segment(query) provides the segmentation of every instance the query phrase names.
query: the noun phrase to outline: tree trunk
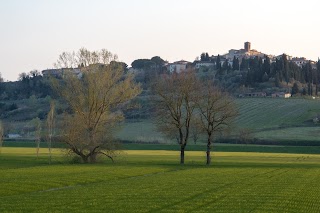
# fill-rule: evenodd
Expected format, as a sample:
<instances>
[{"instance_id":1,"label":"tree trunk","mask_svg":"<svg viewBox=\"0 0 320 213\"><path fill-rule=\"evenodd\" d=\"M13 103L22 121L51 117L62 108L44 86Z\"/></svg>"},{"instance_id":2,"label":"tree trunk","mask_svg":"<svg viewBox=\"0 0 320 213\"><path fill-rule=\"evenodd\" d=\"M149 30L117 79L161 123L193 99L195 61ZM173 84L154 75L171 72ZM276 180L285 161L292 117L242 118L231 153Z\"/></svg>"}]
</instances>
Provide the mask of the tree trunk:
<instances>
[{"instance_id":1,"label":"tree trunk","mask_svg":"<svg viewBox=\"0 0 320 213\"><path fill-rule=\"evenodd\" d=\"M88 157L84 155L81 155L81 156L83 163L88 163Z\"/></svg>"},{"instance_id":2,"label":"tree trunk","mask_svg":"<svg viewBox=\"0 0 320 213\"><path fill-rule=\"evenodd\" d=\"M184 153L185 149L185 145L181 145L180 159L180 164L183 165L184 163L184 157L185 157Z\"/></svg>"},{"instance_id":3,"label":"tree trunk","mask_svg":"<svg viewBox=\"0 0 320 213\"><path fill-rule=\"evenodd\" d=\"M209 145L207 145L207 150L206 154L207 156L207 160L206 164L209 165L211 164L211 154L210 156L211 152L211 146Z\"/></svg>"},{"instance_id":4,"label":"tree trunk","mask_svg":"<svg viewBox=\"0 0 320 213\"><path fill-rule=\"evenodd\" d=\"M211 164L211 138L209 135L207 146L207 150L206 154L207 156L207 160L206 164L209 165Z\"/></svg>"},{"instance_id":5,"label":"tree trunk","mask_svg":"<svg viewBox=\"0 0 320 213\"><path fill-rule=\"evenodd\" d=\"M97 161L97 153L93 153L90 157L90 163L96 163Z\"/></svg>"}]
</instances>

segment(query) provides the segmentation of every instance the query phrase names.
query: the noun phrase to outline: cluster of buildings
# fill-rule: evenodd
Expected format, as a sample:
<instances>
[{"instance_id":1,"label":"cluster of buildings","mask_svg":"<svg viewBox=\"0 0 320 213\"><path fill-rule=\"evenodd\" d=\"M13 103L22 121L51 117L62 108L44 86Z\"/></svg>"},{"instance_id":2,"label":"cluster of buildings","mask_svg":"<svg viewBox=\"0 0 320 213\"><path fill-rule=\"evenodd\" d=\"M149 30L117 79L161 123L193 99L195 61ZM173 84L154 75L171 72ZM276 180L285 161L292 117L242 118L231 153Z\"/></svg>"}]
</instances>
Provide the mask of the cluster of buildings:
<instances>
[{"instance_id":1,"label":"cluster of buildings","mask_svg":"<svg viewBox=\"0 0 320 213\"><path fill-rule=\"evenodd\" d=\"M269 55L258 51L254 49L251 49L251 43L249 42L245 42L244 44L244 48L242 49L231 49L225 54L219 56L220 60L221 65L222 67L224 63L228 62L229 66L233 66L233 59L235 58L239 59L240 63L243 59L247 59L257 57L262 58L263 60L267 57L272 61L270 62L275 62L277 58L278 59L279 59L284 56L282 55L277 56L273 55ZM168 70L171 72L176 71L176 72L180 72L187 69L189 65L190 66L194 66L197 70L198 69L202 67L215 67L216 65L217 58L218 56L211 56L209 61L203 61L197 60L193 62L189 62L184 60L178 61L171 63L166 64ZM301 68L303 66L309 62L310 61L303 57L296 57L288 56L287 54L287 60L292 62L294 63ZM315 66L316 62L312 61L310 62Z\"/></svg>"},{"instance_id":2,"label":"cluster of buildings","mask_svg":"<svg viewBox=\"0 0 320 213\"><path fill-rule=\"evenodd\" d=\"M291 93L279 92L277 92L267 95L267 93L263 92L253 92L249 93L245 93L241 94L238 96L239 98L250 97L264 97L281 98L290 98L292 96Z\"/></svg>"},{"instance_id":3,"label":"cluster of buildings","mask_svg":"<svg viewBox=\"0 0 320 213\"><path fill-rule=\"evenodd\" d=\"M217 59L219 56L221 67L227 62L231 67L233 64L233 59L236 58L241 62L244 59L246 59L258 57L264 60L267 56L271 61L275 63L276 59L280 59L283 55L276 56L263 53L251 48L251 42L244 42L244 49L231 49L225 54L217 56L211 56L208 61L197 60L193 62L182 60L171 63L166 63L165 65L166 69L170 72L176 72L178 73L186 70L190 67L194 67L194 68L198 69L202 67L216 67ZM48 69L41 72L45 76L49 75L58 77L62 77L66 72L71 72L81 78L82 72L82 68L65 68L61 69ZM287 60L292 62L296 64L297 66L302 67L310 61L303 57L293 57L287 55ZM316 62L312 61L313 66L316 66ZM134 72L137 70L129 69L130 71Z\"/></svg>"},{"instance_id":4,"label":"cluster of buildings","mask_svg":"<svg viewBox=\"0 0 320 213\"><path fill-rule=\"evenodd\" d=\"M79 78L83 77L82 76L82 72L80 68L63 68L59 69L47 69L42 71L42 75L45 76L50 76L58 78L61 78L68 73L71 73L75 75Z\"/></svg>"}]
</instances>

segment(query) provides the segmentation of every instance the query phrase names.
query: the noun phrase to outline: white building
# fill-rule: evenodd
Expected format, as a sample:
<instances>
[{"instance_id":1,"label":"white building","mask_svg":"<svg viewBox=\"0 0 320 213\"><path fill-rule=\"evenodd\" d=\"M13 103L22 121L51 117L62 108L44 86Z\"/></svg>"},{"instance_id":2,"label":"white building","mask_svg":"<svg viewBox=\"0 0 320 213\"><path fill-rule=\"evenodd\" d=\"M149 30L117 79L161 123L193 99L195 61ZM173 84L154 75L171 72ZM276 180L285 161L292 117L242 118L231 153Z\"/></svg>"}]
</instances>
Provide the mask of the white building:
<instances>
[{"instance_id":1,"label":"white building","mask_svg":"<svg viewBox=\"0 0 320 213\"><path fill-rule=\"evenodd\" d=\"M306 58L302 57L298 58L299 57L293 57L291 61L301 68L303 66L308 63L308 60Z\"/></svg>"},{"instance_id":2,"label":"white building","mask_svg":"<svg viewBox=\"0 0 320 213\"><path fill-rule=\"evenodd\" d=\"M181 61L177 61L173 63L168 64L168 69L170 72L170 73L174 72L179 73L184 71L187 70L188 66L191 62L190 62L183 60L179 60Z\"/></svg>"},{"instance_id":3,"label":"white building","mask_svg":"<svg viewBox=\"0 0 320 213\"><path fill-rule=\"evenodd\" d=\"M198 69L201 67L214 67L215 65L215 63L213 62L207 61L203 62L205 61L199 61L195 63L195 68Z\"/></svg>"},{"instance_id":4,"label":"white building","mask_svg":"<svg viewBox=\"0 0 320 213\"><path fill-rule=\"evenodd\" d=\"M80 68L63 68L59 69L51 69L43 70L42 73L43 76L49 76L58 77L62 77L67 73L71 73L75 75L79 78L83 77L82 76L82 72Z\"/></svg>"}]
</instances>

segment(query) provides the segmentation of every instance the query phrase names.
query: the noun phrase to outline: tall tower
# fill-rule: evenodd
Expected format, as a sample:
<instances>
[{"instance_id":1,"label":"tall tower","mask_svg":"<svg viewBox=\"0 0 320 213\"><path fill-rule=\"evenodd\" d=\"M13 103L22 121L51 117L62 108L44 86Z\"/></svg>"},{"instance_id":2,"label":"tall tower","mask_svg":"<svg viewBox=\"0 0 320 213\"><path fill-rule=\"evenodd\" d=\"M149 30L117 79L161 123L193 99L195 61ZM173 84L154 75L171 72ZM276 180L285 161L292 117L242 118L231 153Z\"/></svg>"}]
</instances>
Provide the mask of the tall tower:
<instances>
[{"instance_id":1,"label":"tall tower","mask_svg":"<svg viewBox=\"0 0 320 213\"><path fill-rule=\"evenodd\" d=\"M251 50L251 43L249 42L245 42L244 45L245 51L248 52Z\"/></svg>"}]
</instances>

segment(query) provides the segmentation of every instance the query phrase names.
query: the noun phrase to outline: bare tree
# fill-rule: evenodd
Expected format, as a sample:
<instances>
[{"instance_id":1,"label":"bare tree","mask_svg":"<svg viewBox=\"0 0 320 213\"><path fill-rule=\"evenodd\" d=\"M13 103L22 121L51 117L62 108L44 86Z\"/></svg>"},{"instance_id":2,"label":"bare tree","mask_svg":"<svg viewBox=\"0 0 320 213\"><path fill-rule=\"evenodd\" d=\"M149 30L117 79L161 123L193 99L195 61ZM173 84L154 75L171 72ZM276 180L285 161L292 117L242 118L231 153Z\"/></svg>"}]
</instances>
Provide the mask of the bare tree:
<instances>
[{"instance_id":1,"label":"bare tree","mask_svg":"<svg viewBox=\"0 0 320 213\"><path fill-rule=\"evenodd\" d=\"M198 119L194 119L194 120L191 127L191 136L193 140L194 144L196 144L199 139L199 138L201 134L201 126L199 121L196 120Z\"/></svg>"},{"instance_id":2,"label":"bare tree","mask_svg":"<svg viewBox=\"0 0 320 213\"><path fill-rule=\"evenodd\" d=\"M105 49L94 51L89 51L88 49L84 48L80 48L77 53L73 52L64 52L60 54L56 63L54 63L54 67L59 68L75 68L84 65L82 66L86 67L93 64L106 64L104 65L110 64L111 61L116 61L118 58L118 56L112 53Z\"/></svg>"},{"instance_id":3,"label":"bare tree","mask_svg":"<svg viewBox=\"0 0 320 213\"><path fill-rule=\"evenodd\" d=\"M57 61L54 65L57 68L73 68L79 65L78 64L78 63L75 52L62 52L64 53L60 54Z\"/></svg>"},{"instance_id":4,"label":"bare tree","mask_svg":"<svg viewBox=\"0 0 320 213\"><path fill-rule=\"evenodd\" d=\"M3 125L1 121L0 122L0 153L1 155L3 143L4 131Z\"/></svg>"},{"instance_id":5,"label":"bare tree","mask_svg":"<svg viewBox=\"0 0 320 213\"><path fill-rule=\"evenodd\" d=\"M38 117L32 120L32 121L35 131L35 135L36 149L36 153L38 159L39 156L40 146L41 138L41 134L42 128L41 121Z\"/></svg>"},{"instance_id":6,"label":"bare tree","mask_svg":"<svg viewBox=\"0 0 320 213\"><path fill-rule=\"evenodd\" d=\"M118 60L118 56L116 54L112 54L112 53L105 49L102 49L99 54L100 54L101 62L101 63L105 64L109 64L112 61L116 61Z\"/></svg>"},{"instance_id":7,"label":"bare tree","mask_svg":"<svg viewBox=\"0 0 320 213\"><path fill-rule=\"evenodd\" d=\"M240 143L244 144L248 144L253 141L253 131L251 129L245 128L243 128L239 130L239 139Z\"/></svg>"},{"instance_id":8,"label":"bare tree","mask_svg":"<svg viewBox=\"0 0 320 213\"><path fill-rule=\"evenodd\" d=\"M52 138L54 134L55 125L55 121L54 117L55 115L55 102L53 101L51 101L50 106L50 110L47 117L47 135L49 155L49 164L51 164L52 158Z\"/></svg>"},{"instance_id":9,"label":"bare tree","mask_svg":"<svg viewBox=\"0 0 320 213\"><path fill-rule=\"evenodd\" d=\"M212 81L206 81L202 85L201 93L199 93L200 98L198 99L197 106L199 113L201 124L202 131L207 135L207 152L206 150L207 158L207 165L211 165L211 148L213 141L214 133L220 133L228 128L233 120L237 116L237 112L234 101L232 99L226 92L223 92L218 88L213 85Z\"/></svg>"},{"instance_id":10,"label":"bare tree","mask_svg":"<svg viewBox=\"0 0 320 213\"><path fill-rule=\"evenodd\" d=\"M140 85L135 84L132 75L124 75L124 70L120 66L117 68L109 66L92 66L89 71L84 73L83 78L80 79L73 75L67 75L63 81L52 79L52 85L55 90L68 104L73 113L64 117L64 126L62 130L62 140L68 145L68 149L73 153L81 157L84 162L96 162L98 155L105 155L112 159L114 144L110 139L112 135L112 131L115 124L123 119L123 116L120 108L127 103L141 92Z\"/></svg>"},{"instance_id":11,"label":"bare tree","mask_svg":"<svg viewBox=\"0 0 320 213\"><path fill-rule=\"evenodd\" d=\"M164 75L155 83L154 87L154 91L157 96L155 98L155 105L157 112L157 125L160 131L161 131L170 137L177 136L178 143L180 146L180 164L184 164L185 148L188 142L190 134L190 129L197 98L196 88L198 85L198 81L193 71L189 70L181 73L175 73L171 75Z\"/></svg>"}]
</instances>

